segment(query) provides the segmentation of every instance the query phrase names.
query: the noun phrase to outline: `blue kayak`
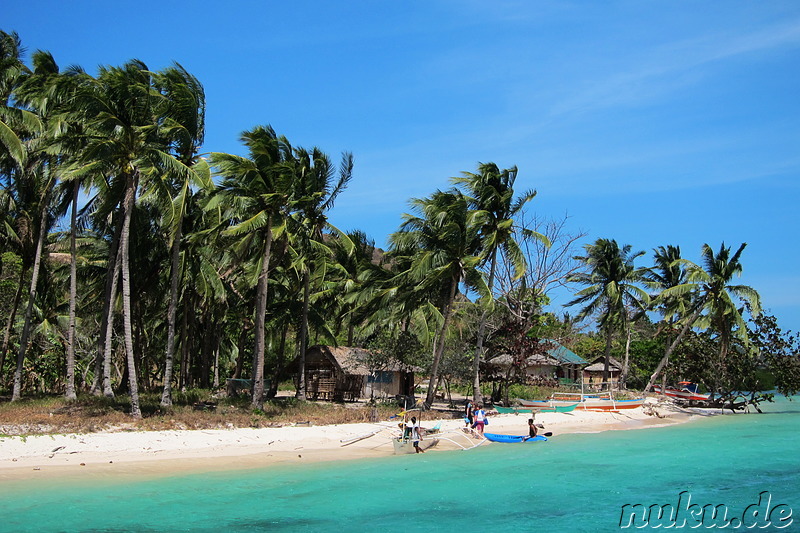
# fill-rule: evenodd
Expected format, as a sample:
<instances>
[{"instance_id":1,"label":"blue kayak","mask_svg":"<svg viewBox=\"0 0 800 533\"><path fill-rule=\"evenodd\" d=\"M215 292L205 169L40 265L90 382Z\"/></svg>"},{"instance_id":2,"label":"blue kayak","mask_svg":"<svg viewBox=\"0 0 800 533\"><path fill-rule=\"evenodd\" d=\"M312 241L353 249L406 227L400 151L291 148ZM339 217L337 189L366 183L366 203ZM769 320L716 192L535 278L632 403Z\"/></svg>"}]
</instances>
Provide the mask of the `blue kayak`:
<instances>
[{"instance_id":1,"label":"blue kayak","mask_svg":"<svg viewBox=\"0 0 800 533\"><path fill-rule=\"evenodd\" d=\"M494 442L507 443L537 442L549 440L546 437L539 435L535 437L531 438L521 435L508 435L488 433L484 433L484 437L490 441Z\"/></svg>"}]
</instances>

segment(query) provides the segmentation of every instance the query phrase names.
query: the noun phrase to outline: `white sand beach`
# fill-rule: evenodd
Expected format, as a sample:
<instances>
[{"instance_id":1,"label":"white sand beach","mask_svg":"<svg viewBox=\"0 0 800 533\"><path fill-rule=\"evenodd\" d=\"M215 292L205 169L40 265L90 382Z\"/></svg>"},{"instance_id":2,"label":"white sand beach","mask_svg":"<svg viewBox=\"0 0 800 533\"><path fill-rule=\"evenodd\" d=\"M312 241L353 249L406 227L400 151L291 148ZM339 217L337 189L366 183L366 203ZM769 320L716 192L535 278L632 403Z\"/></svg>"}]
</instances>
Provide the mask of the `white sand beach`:
<instances>
[{"instance_id":1,"label":"white sand beach","mask_svg":"<svg viewBox=\"0 0 800 533\"><path fill-rule=\"evenodd\" d=\"M390 438L399 433L396 421L304 427L294 426L255 429L247 428L211 430L141 431L121 431L79 434L14 437L0 437L0 481L63 476L146 475L168 475L181 472L261 467L275 464L377 457L394 454ZM659 416L649 415L641 408L616 412L576 411L569 413L539 413L535 421L545 426L541 432L552 432L555 438L563 434L639 429L688 421L697 413L666 404L660 404L654 408ZM487 433L526 434L528 414L491 415ZM459 419L428 419L434 412L422 414L422 426L430 428L440 422L442 432L451 430L462 434L460 441L465 444L480 442L461 433L464 422ZM427 453L440 453L460 448L443 440ZM360 440L353 439L372 434Z\"/></svg>"}]
</instances>

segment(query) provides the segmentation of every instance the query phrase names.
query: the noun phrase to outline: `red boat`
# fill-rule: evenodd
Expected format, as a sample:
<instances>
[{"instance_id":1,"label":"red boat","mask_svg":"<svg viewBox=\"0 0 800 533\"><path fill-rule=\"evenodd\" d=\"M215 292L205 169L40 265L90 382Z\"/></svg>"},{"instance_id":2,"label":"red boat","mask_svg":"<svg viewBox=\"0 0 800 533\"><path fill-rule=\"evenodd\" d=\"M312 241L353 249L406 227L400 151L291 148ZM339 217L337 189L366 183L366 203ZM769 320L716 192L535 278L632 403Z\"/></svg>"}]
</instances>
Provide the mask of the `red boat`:
<instances>
[{"instance_id":1,"label":"red boat","mask_svg":"<svg viewBox=\"0 0 800 533\"><path fill-rule=\"evenodd\" d=\"M708 400L710 395L700 393L697 384L686 381L679 382L677 387L669 386L663 389L663 394L669 397L681 400L690 401L704 401ZM662 387L658 385L654 385L653 388L656 393L662 393Z\"/></svg>"}]
</instances>

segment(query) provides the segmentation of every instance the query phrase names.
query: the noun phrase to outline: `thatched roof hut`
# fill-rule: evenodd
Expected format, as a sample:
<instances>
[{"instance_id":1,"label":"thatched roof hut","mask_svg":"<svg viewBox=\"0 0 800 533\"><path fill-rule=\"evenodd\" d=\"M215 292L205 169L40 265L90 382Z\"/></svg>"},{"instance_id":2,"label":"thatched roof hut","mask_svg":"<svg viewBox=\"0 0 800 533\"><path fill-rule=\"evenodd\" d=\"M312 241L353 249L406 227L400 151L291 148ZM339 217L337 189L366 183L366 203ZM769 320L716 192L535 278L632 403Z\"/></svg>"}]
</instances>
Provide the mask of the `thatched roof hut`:
<instances>
[{"instance_id":1,"label":"thatched roof hut","mask_svg":"<svg viewBox=\"0 0 800 533\"><path fill-rule=\"evenodd\" d=\"M552 380L556 378L577 379L579 372L579 367L587 363L584 359L559 343L548 339L542 339L539 343L550 345L545 352L531 355L522 362L520 368L525 370L526 374L530 380L539 381L543 379ZM510 367L515 361L511 354L502 354L486 361L487 373L497 376L498 374L507 372Z\"/></svg>"},{"instance_id":2,"label":"thatched roof hut","mask_svg":"<svg viewBox=\"0 0 800 533\"><path fill-rule=\"evenodd\" d=\"M309 398L329 400L354 400L364 397L393 397L399 395L413 395L415 367L401 363L395 359L382 357L362 348L318 345L309 348L306 353L306 380Z\"/></svg>"},{"instance_id":3,"label":"thatched roof hut","mask_svg":"<svg viewBox=\"0 0 800 533\"><path fill-rule=\"evenodd\" d=\"M604 382L604 377L605 357L602 356L597 358L588 366L583 369L583 383L596 385ZM621 375L623 365L613 357L609 357L609 372L608 383L618 383Z\"/></svg>"}]
</instances>

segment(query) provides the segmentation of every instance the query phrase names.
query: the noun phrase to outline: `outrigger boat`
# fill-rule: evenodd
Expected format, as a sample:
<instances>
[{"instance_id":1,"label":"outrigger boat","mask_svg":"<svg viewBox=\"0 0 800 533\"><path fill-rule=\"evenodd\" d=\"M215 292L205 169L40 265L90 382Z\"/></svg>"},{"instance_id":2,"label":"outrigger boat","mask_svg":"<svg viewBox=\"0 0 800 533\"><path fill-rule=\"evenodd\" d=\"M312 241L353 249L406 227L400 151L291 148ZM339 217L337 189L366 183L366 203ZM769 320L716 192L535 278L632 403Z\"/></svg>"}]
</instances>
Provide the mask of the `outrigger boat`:
<instances>
[{"instance_id":1,"label":"outrigger boat","mask_svg":"<svg viewBox=\"0 0 800 533\"><path fill-rule=\"evenodd\" d=\"M705 401L709 400L710 395L700 393L698 385L688 381L678 382L678 387L665 387L662 392L662 387L659 385L654 385L653 388L656 393L662 393L666 396L679 400L690 401Z\"/></svg>"},{"instance_id":2,"label":"outrigger boat","mask_svg":"<svg viewBox=\"0 0 800 533\"><path fill-rule=\"evenodd\" d=\"M515 400L521 404L524 408L539 409L550 409L569 406L573 409L608 411L614 411L626 409L634 409L642 406L644 402L644 398L628 400L615 400L610 393L602 393L595 395L586 395L579 393L554 393L552 399L545 401L532 401L521 399Z\"/></svg>"},{"instance_id":3,"label":"outrigger boat","mask_svg":"<svg viewBox=\"0 0 800 533\"><path fill-rule=\"evenodd\" d=\"M423 438L419 440L419 446L422 451L437 445L441 441L446 441L451 443L463 450L473 449L487 441L483 436L474 431L466 432L460 430L441 431L441 421L432 428L420 428L420 433ZM421 408L407 408L397 414L404 417L403 422L399 424L401 431L399 435L395 434L391 439L395 454L411 454L416 453L413 443L410 429L407 425L408 415L412 412L423 413ZM466 445L458 441L465 441Z\"/></svg>"},{"instance_id":4,"label":"outrigger boat","mask_svg":"<svg viewBox=\"0 0 800 533\"><path fill-rule=\"evenodd\" d=\"M420 448L426 450L443 441L449 442L462 450L467 450L472 449L486 442L485 436L473 431L466 432L462 430L452 430L444 432L439 431L433 434L428 429L428 436L419 442ZM392 438L395 454L406 454L417 453L410 438L401 436Z\"/></svg>"},{"instance_id":5,"label":"outrigger boat","mask_svg":"<svg viewBox=\"0 0 800 533\"><path fill-rule=\"evenodd\" d=\"M575 402L563 405L552 405L548 402L539 402L520 400L516 401L534 404L532 403L541 403L543 406L527 406L520 403L520 407L510 407L494 406L494 409L501 414L508 414L529 413L534 411L539 412L572 412L579 404L579 402Z\"/></svg>"},{"instance_id":6,"label":"outrigger boat","mask_svg":"<svg viewBox=\"0 0 800 533\"><path fill-rule=\"evenodd\" d=\"M410 438L397 437L392 439L394 449L394 453L399 455L404 454L414 454L416 451ZM426 450L438 444L439 440L436 438L427 438L419 441L419 446L421 450Z\"/></svg>"}]
</instances>

